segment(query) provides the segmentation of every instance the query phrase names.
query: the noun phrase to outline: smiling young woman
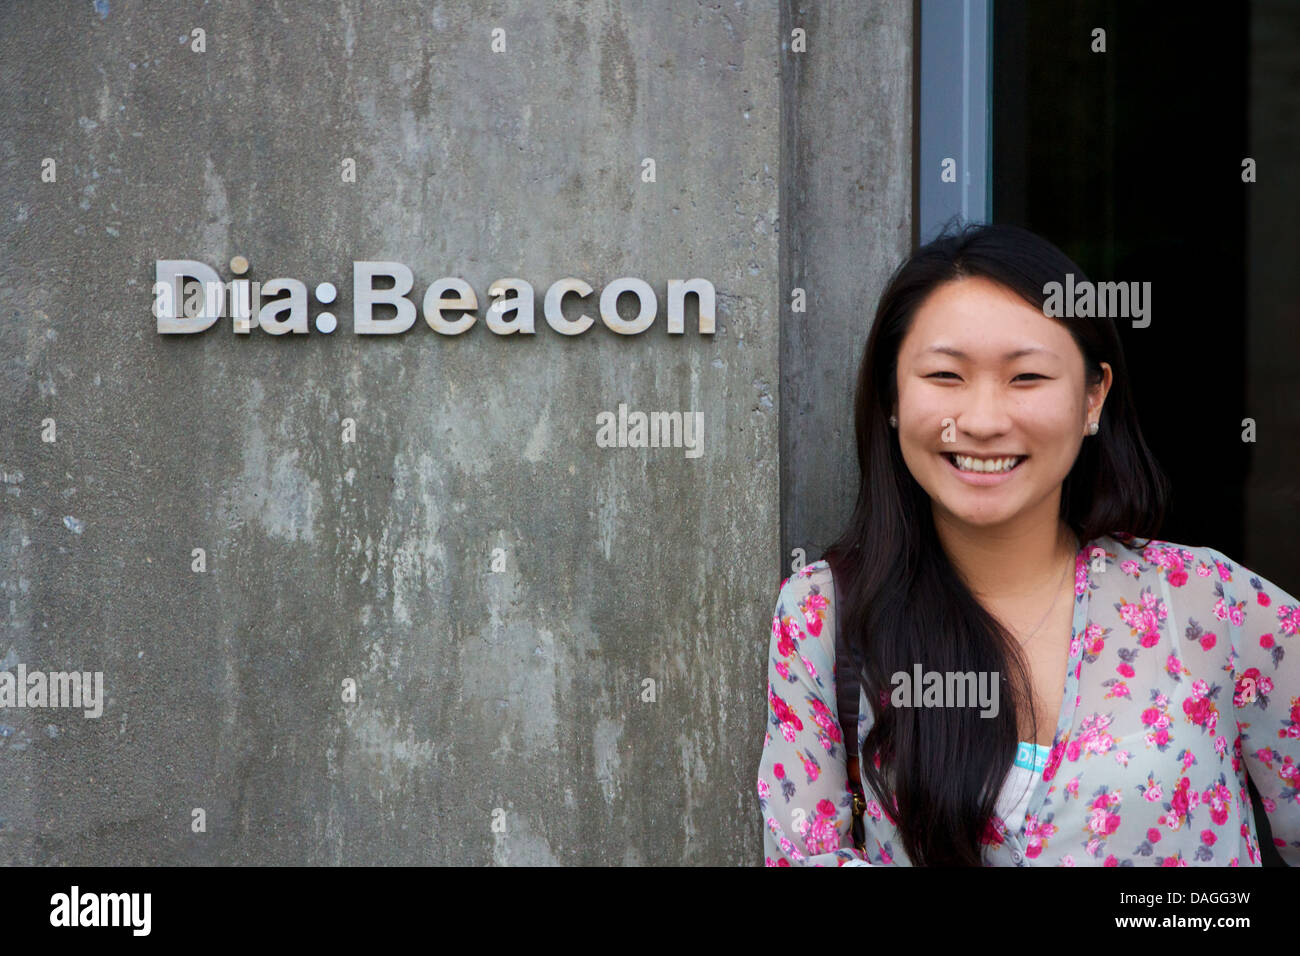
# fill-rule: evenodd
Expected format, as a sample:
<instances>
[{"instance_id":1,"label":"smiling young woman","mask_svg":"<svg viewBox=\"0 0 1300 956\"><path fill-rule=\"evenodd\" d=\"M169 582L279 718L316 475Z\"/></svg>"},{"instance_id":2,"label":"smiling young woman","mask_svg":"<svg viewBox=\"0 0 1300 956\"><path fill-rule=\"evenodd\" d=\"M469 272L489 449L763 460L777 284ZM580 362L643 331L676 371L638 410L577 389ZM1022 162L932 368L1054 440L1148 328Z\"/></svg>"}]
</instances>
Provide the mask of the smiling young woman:
<instances>
[{"instance_id":1,"label":"smiling young woman","mask_svg":"<svg viewBox=\"0 0 1300 956\"><path fill-rule=\"evenodd\" d=\"M1043 307L1049 286L1083 270L1050 243L1018 227L980 224L924 245L899 267L881 297L859 370L854 419L862 484L847 528L825 556L782 582L772 625L768 679L768 723L758 781L767 865L1260 865L1246 776L1263 797L1277 849L1290 864L1300 863L1300 654L1295 650L1300 608L1295 597L1212 549L1157 541L1168 493L1166 481L1141 436L1113 318L1050 316ZM890 696L895 677L915 671L1001 681L1005 706L984 709L939 699L922 707ZM858 839L851 830L854 807L864 810Z\"/></svg>"}]
</instances>

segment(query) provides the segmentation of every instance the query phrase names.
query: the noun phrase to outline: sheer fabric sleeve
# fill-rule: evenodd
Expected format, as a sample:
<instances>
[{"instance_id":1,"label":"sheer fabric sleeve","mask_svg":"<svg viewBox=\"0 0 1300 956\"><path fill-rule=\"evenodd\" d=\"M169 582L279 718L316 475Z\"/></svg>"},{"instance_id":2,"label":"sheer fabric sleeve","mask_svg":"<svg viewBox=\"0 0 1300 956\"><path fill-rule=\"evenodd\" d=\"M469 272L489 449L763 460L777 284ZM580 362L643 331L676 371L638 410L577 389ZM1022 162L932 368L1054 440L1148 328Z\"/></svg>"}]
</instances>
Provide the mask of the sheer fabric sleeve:
<instances>
[{"instance_id":1,"label":"sheer fabric sleeve","mask_svg":"<svg viewBox=\"0 0 1300 956\"><path fill-rule=\"evenodd\" d=\"M830 580L829 570L816 574L819 563L805 567L782 583L773 616L769 646L765 737L757 783L763 825L765 866L819 866L870 865L851 842L852 794L848 787L844 742L835 707L833 628L827 626L833 611L817 582Z\"/></svg>"},{"instance_id":2,"label":"sheer fabric sleeve","mask_svg":"<svg viewBox=\"0 0 1300 956\"><path fill-rule=\"evenodd\" d=\"M1235 564L1218 552L1211 552L1216 565L1207 577L1213 582L1215 618L1229 629L1232 647L1232 702L1239 738L1239 758L1245 761L1247 773L1260 795L1278 853L1289 866L1300 866L1300 637L1300 601L1273 583Z\"/></svg>"}]
</instances>

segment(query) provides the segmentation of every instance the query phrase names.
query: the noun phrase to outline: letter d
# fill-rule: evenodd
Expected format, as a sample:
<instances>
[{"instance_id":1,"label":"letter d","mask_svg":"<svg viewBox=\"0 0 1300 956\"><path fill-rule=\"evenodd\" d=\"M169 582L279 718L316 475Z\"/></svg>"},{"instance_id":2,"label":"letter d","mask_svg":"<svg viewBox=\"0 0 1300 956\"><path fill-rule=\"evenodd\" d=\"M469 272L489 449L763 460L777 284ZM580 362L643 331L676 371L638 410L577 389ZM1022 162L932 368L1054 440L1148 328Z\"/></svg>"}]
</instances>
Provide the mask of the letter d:
<instances>
[{"instance_id":1,"label":"letter d","mask_svg":"<svg viewBox=\"0 0 1300 956\"><path fill-rule=\"evenodd\" d=\"M212 325L224 310L224 287L214 269L198 261L197 260L156 260L155 291L161 282L171 287L170 297L165 293L159 294L158 307L155 311L157 318L157 332L163 334L195 333L204 331ZM196 316L187 317L177 314L183 311L182 284L180 280L185 277L194 278L202 284L205 290L202 307Z\"/></svg>"}]
</instances>

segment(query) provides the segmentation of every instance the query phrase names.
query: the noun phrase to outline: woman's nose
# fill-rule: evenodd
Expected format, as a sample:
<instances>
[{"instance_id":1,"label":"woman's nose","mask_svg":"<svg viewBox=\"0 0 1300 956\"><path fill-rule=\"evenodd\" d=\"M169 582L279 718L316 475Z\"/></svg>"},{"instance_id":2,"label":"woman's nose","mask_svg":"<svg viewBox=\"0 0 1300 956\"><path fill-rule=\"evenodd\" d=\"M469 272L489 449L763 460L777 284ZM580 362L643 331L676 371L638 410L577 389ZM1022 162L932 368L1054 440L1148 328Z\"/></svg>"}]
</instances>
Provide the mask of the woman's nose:
<instances>
[{"instance_id":1,"label":"woman's nose","mask_svg":"<svg viewBox=\"0 0 1300 956\"><path fill-rule=\"evenodd\" d=\"M960 400L956 422L959 429L975 437L1004 432L1010 425L1010 417L1006 398L997 387L985 384L972 387Z\"/></svg>"}]
</instances>

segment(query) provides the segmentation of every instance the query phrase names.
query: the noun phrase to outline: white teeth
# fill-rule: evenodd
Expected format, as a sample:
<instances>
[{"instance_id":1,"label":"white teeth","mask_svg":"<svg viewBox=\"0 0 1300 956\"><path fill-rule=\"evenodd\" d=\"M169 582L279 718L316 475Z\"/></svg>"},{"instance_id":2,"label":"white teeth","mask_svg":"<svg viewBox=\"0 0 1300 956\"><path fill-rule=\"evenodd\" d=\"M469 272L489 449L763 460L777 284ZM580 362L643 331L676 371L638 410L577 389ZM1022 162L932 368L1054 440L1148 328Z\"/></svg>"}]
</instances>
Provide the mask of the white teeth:
<instances>
[{"instance_id":1,"label":"white teeth","mask_svg":"<svg viewBox=\"0 0 1300 956\"><path fill-rule=\"evenodd\" d=\"M981 459L958 455L952 456L960 470L985 473L993 473L1009 471L1020 461L1020 457L1016 457L993 459Z\"/></svg>"}]
</instances>

